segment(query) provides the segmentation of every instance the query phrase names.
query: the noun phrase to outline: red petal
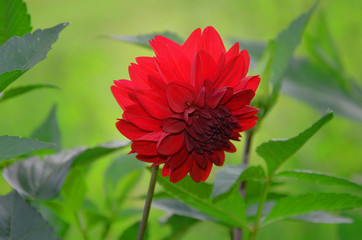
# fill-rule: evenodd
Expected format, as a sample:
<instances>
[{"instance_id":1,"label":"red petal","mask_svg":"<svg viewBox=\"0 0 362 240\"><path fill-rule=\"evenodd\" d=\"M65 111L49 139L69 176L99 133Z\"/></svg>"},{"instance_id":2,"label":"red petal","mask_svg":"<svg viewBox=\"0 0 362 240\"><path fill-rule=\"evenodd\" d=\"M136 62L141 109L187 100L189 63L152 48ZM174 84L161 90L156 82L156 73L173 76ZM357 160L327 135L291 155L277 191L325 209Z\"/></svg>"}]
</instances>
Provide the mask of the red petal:
<instances>
[{"instance_id":1,"label":"red petal","mask_svg":"<svg viewBox=\"0 0 362 240\"><path fill-rule=\"evenodd\" d=\"M179 166L185 162L189 155L189 153L184 146L181 150L169 158L168 163L167 163L170 168L170 169L174 169L179 167Z\"/></svg>"},{"instance_id":2,"label":"red petal","mask_svg":"<svg viewBox=\"0 0 362 240\"><path fill-rule=\"evenodd\" d=\"M209 161L207 161L207 164L206 169L202 169L198 164L193 164L190 173L191 178L196 182L205 181L208 177L212 168L212 163Z\"/></svg>"},{"instance_id":3,"label":"red petal","mask_svg":"<svg viewBox=\"0 0 362 240\"><path fill-rule=\"evenodd\" d=\"M184 112L187 107L192 103L195 98L195 93L188 85L174 82L172 82L167 85L166 91L169 105L174 112L180 113Z\"/></svg>"},{"instance_id":4,"label":"red petal","mask_svg":"<svg viewBox=\"0 0 362 240\"><path fill-rule=\"evenodd\" d=\"M215 79L215 75L216 65L215 61L209 53L201 49L199 50L198 50L193 61L191 69L191 84L196 87L195 88L197 92L200 88L204 80L208 79L213 81Z\"/></svg>"},{"instance_id":5,"label":"red petal","mask_svg":"<svg viewBox=\"0 0 362 240\"><path fill-rule=\"evenodd\" d=\"M206 98L206 105L211 108L213 109L217 107L222 99L225 97L229 99L226 100L229 100L232 96L233 91L232 88L228 87L224 87L222 88L217 90L210 96ZM226 101L224 100L224 102L228 102Z\"/></svg>"},{"instance_id":6,"label":"red petal","mask_svg":"<svg viewBox=\"0 0 362 240\"><path fill-rule=\"evenodd\" d=\"M205 96L206 92L205 87L202 87L199 92L197 96L192 104L200 108L204 108L205 104Z\"/></svg>"},{"instance_id":7,"label":"red petal","mask_svg":"<svg viewBox=\"0 0 362 240\"><path fill-rule=\"evenodd\" d=\"M163 97L158 95L151 91L143 91L139 90L136 92L136 96L139 102L146 112L153 117L157 119L162 119L168 116L172 115L172 111L169 109L167 100Z\"/></svg>"},{"instance_id":8,"label":"red petal","mask_svg":"<svg viewBox=\"0 0 362 240\"><path fill-rule=\"evenodd\" d=\"M258 109L247 105L242 108L238 109L234 111L232 111L232 114L235 116L241 116L245 118L251 117L252 116L258 113L259 109Z\"/></svg>"},{"instance_id":9,"label":"red petal","mask_svg":"<svg viewBox=\"0 0 362 240\"><path fill-rule=\"evenodd\" d=\"M135 140L149 133L149 132L140 129L131 123L125 120L121 119L120 118L116 124L116 126L119 132L121 132L123 135L131 140Z\"/></svg>"},{"instance_id":10,"label":"red petal","mask_svg":"<svg viewBox=\"0 0 362 240\"><path fill-rule=\"evenodd\" d=\"M248 118L243 118L242 116L238 116L240 117L237 117L237 120L241 127L241 131L245 131L255 126L257 122L258 119L260 119L256 116L255 116Z\"/></svg>"},{"instance_id":11,"label":"red petal","mask_svg":"<svg viewBox=\"0 0 362 240\"><path fill-rule=\"evenodd\" d=\"M184 137L184 132L179 133L181 134L164 134L158 142L157 146L157 150L159 154L166 155L170 155L174 154L180 150L184 145L184 141L185 135Z\"/></svg>"},{"instance_id":12,"label":"red petal","mask_svg":"<svg viewBox=\"0 0 362 240\"><path fill-rule=\"evenodd\" d=\"M170 133L178 133L182 131L186 128L186 124L184 121L177 118L166 118L168 119L164 119L162 123L162 127L163 131Z\"/></svg>"},{"instance_id":13,"label":"red petal","mask_svg":"<svg viewBox=\"0 0 362 240\"><path fill-rule=\"evenodd\" d=\"M223 42L218 33L213 27L210 26L205 28L202 34L202 38L201 42L200 47L210 53L210 54L214 59L215 61L218 60L221 54L225 54L226 52Z\"/></svg>"},{"instance_id":14,"label":"red petal","mask_svg":"<svg viewBox=\"0 0 362 240\"><path fill-rule=\"evenodd\" d=\"M236 92L243 90L250 89L254 91L254 93L257 89L260 82L260 77L258 76L250 76L243 78L240 82L234 89L235 93Z\"/></svg>"},{"instance_id":15,"label":"red petal","mask_svg":"<svg viewBox=\"0 0 362 240\"><path fill-rule=\"evenodd\" d=\"M131 105L133 106L126 107L126 109L123 115L123 117L141 129L148 131L160 131L161 121L156 119L152 117L146 112L144 110L141 106L137 105Z\"/></svg>"},{"instance_id":16,"label":"red petal","mask_svg":"<svg viewBox=\"0 0 362 240\"><path fill-rule=\"evenodd\" d=\"M228 62L233 58L238 55L239 55L239 48L240 50L239 44L237 41L228 51L226 54L226 62Z\"/></svg>"},{"instance_id":17,"label":"red petal","mask_svg":"<svg viewBox=\"0 0 362 240\"><path fill-rule=\"evenodd\" d=\"M167 163L166 163L163 168L162 171L162 176L164 176L165 177L170 175L171 171L171 170L168 165Z\"/></svg>"},{"instance_id":18,"label":"red petal","mask_svg":"<svg viewBox=\"0 0 362 240\"><path fill-rule=\"evenodd\" d=\"M206 157L208 157L208 159L216 165L218 166L222 166L224 163L225 159L225 155L223 151L214 151L213 154L206 154Z\"/></svg>"},{"instance_id":19,"label":"red petal","mask_svg":"<svg viewBox=\"0 0 362 240\"><path fill-rule=\"evenodd\" d=\"M250 57L247 51L247 49L246 51L245 49L241 51L240 54L241 55L243 56L244 60L244 71L242 75L242 77L245 77L248 71L250 63Z\"/></svg>"},{"instance_id":20,"label":"red petal","mask_svg":"<svg viewBox=\"0 0 362 240\"><path fill-rule=\"evenodd\" d=\"M207 165L208 160L206 159L204 155L198 154L194 152L192 153L195 161L199 166L202 169L206 169L208 164Z\"/></svg>"},{"instance_id":21,"label":"red petal","mask_svg":"<svg viewBox=\"0 0 362 240\"><path fill-rule=\"evenodd\" d=\"M226 67L223 69L223 73L215 83L215 87L217 88L225 86L236 87L234 86L238 85L242 78L245 70L245 65L244 58L242 55L238 55L232 59L227 63L226 62Z\"/></svg>"},{"instance_id":22,"label":"red petal","mask_svg":"<svg viewBox=\"0 0 362 240\"><path fill-rule=\"evenodd\" d=\"M194 30L182 46L182 48L183 52L187 55L190 60L192 60L193 59L196 52L199 48L201 37L201 30L200 28L196 28L198 29Z\"/></svg>"},{"instance_id":23,"label":"red petal","mask_svg":"<svg viewBox=\"0 0 362 240\"><path fill-rule=\"evenodd\" d=\"M111 86L111 90L113 95L118 103L121 107L123 110L127 106L134 104L134 101L131 100L129 96L129 94L134 94L134 85L131 81L125 80L117 80L113 83L117 86Z\"/></svg>"},{"instance_id":24,"label":"red petal","mask_svg":"<svg viewBox=\"0 0 362 240\"><path fill-rule=\"evenodd\" d=\"M231 110L231 111L236 110L246 105L249 105L251 101L255 94L255 92L249 89L247 90L245 90L235 93L229 102L228 102L224 105Z\"/></svg>"},{"instance_id":25,"label":"red petal","mask_svg":"<svg viewBox=\"0 0 362 240\"><path fill-rule=\"evenodd\" d=\"M193 165L193 161L192 160L191 155L189 155L185 162L178 168L172 170L170 176L170 181L174 183L179 181L185 177L191 169Z\"/></svg>"},{"instance_id":26,"label":"red petal","mask_svg":"<svg viewBox=\"0 0 362 240\"><path fill-rule=\"evenodd\" d=\"M152 167L154 165L159 165L166 162L167 160L168 159L161 158L158 156L148 156L137 154L136 157L138 160L149 163L153 163Z\"/></svg>"},{"instance_id":27,"label":"red petal","mask_svg":"<svg viewBox=\"0 0 362 240\"><path fill-rule=\"evenodd\" d=\"M237 149L236 148L234 144L229 141L229 145L230 143L229 147L223 147L225 148L221 149L227 152L233 153L236 152Z\"/></svg>"},{"instance_id":28,"label":"red petal","mask_svg":"<svg viewBox=\"0 0 362 240\"><path fill-rule=\"evenodd\" d=\"M141 154L141 155L152 156L158 155L157 148L157 142L147 141L140 141L136 140L136 141L132 143L131 147L134 153L135 152Z\"/></svg>"}]
</instances>

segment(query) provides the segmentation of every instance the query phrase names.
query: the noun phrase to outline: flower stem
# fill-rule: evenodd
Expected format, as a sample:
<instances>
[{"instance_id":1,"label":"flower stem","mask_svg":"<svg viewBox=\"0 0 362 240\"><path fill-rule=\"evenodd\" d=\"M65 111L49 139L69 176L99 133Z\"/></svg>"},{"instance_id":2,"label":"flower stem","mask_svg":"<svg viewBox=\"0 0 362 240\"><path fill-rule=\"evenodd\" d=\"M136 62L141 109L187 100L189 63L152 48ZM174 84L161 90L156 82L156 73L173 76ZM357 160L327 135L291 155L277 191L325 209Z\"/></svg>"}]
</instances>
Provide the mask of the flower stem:
<instances>
[{"instance_id":1,"label":"flower stem","mask_svg":"<svg viewBox=\"0 0 362 240\"><path fill-rule=\"evenodd\" d=\"M143 240L144 235L146 230L148 218L150 210L151 204L153 197L155 187L158 173L159 166L155 166L152 170L152 173L149 185L146 201L144 207L143 214L140 226L138 233L137 240Z\"/></svg>"},{"instance_id":2,"label":"flower stem","mask_svg":"<svg viewBox=\"0 0 362 240\"><path fill-rule=\"evenodd\" d=\"M248 165L249 164L249 160L251 144L252 140L253 132L254 131L250 130L246 132L246 138L243 155L242 162L244 165ZM233 231L233 240L242 240L243 233L241 228L234 228ZM239 191L242 197L245 198L245 192L246 182L244 181L243 180L240 184Z\"/></svg>"},{"instance_id":3,"label":"flower stem","mask_svg":"<svg viewBox=\"0 0 362 240\"><path fill-rule=\"evenodd\" d=\"M83 238L83 240L88 240L88 237L85 229L84 222L83 218L82 218L81 214L75 211L73 211L74 216L76 220L78 228Z\"/></svg>"},{"instance_id":4,"label":"flower stem","mask_svg":"<svg viewBox=\"0 0 362 240\"><path fill-rule=\"evenodd\" d=\"M263 210L265 202L267 198L268 193L271 182L273 176L270 176L267 180L264 189L262 198L258 207L254 227L250 235L249 240L255 240L256 235L259 229L259 226L262 215Z\"/></svg>"}]
</instances>

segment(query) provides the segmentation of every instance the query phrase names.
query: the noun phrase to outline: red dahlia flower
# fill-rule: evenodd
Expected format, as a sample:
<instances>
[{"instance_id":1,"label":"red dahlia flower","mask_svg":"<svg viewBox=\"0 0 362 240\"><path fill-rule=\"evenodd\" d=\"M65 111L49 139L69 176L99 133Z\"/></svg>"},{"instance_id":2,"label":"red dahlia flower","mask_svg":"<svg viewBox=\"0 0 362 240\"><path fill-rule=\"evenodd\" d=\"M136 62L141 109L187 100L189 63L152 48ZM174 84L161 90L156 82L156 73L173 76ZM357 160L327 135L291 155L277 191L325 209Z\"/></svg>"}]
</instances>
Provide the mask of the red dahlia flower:
<instances>
[{"instance_id":1,"label":"red dahlia flower","mask_svg":"<svg viewBox=\"0 0 362 240\"><path fill-rule=\"evenodd\" d=\"M162 36L157 36L149 42L157 57L142 57L136 58L137 64L132 63L129 68L130 80L116 80L111 88L112 92L118 103L124 111L123 118L118 120L116 127L123 135L132 140L132 152L136 153L139 160L153 163L153 166L165 164L162 171L162 176L170 176L171 182L177 182L189 174L195 182L205 181L209 175L213 164L223 166L225 158L224 151L235 152L236 148L229 140L239 141L240 132L250 129L256 124L258 109L249 106L260 81L259 76L247 76L250 58L246 50L239 51L239 46L237 42L227 53L219 35L213 27L208 27L203 32L197 28L182 45Z\"/></svg>"}]
</instances>

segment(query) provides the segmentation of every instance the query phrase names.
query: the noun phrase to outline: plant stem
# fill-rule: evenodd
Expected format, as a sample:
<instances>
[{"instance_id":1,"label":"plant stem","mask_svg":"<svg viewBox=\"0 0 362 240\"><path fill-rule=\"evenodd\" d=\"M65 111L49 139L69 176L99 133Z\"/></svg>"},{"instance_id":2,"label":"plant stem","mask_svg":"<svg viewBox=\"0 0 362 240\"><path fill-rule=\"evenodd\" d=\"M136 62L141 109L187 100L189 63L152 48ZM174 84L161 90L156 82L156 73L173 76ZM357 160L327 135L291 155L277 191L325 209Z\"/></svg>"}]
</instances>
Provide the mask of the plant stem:
<instances>
[{"instance_id":1,"label":"plant stem","mask_svg":"<svg viewBox=\"0 0 362 240\"><path fill-rule=\"evenodd\" d=\"M78 228L82 235L83 239L84 240L88 240L88 238L84 225L83 219L81 219L81 215L75 211L73 212L76 219L76 220L78 227Z\"/></svg>"},{"instance_id":2,"label":"plant stem","mask_svg":"<svg viewBox=\"0 0 362 240\"><path fill-rule=\"evenodd\" d=\"M254 131L250 130L246 132L246 138L243 155L242 162L243 164L247 165L249 164L249 160L251 144L252 140L253 132ZM233 231L233 240L242 240L243 233L241 228L234 228ZM243 180L240 184L239 191L242 197L245 198L245 192L246 182L244 181Z\"/></svg>"},{"instance_id":3,"label":"plant stem","mask_svg":"<svg viewBox=\"0 0 362 240\"><path fill-rule=\"evenodd\" d=\"M263 193L263 195L260 204L259 204L256 216L254 227L250 235L249 240L255 240L256 235L259 229L259 226L262 215L263 210L265 202L267 198L268 193L271 182L273 176L271 176L267 179L266 184Z\"/></svg>"},{"instance_id":4,"label":"plant stem","mask_svg":"<svg viewBox=\"0 0 362 240\"><path fill-rule=\"evenodd\" d=\"M159 166L156 166L152 168L152 173L149 185L146 201L144 207L142 219L138 233L137 240L143 240L143 239L147 225L148 218L150 210L152 200L156 183L158 172Z\"/></svg>"}]
</instances>

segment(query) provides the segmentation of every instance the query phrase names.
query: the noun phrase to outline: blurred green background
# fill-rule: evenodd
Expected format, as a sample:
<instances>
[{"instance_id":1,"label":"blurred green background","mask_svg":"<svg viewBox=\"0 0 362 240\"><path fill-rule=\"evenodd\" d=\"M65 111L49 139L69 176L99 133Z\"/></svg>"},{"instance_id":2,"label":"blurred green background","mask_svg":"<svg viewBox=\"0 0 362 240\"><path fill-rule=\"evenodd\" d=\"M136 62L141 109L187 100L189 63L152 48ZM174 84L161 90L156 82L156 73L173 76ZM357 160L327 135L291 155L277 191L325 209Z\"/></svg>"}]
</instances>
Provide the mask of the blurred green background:
<instances>
[{"instance_id":1,"label":"blurred green background","mask_svg":"<svg viewBox=\"0 0 362 240\"><path fill-rule=\"evenodd\" d=\"M60 90L39 90L0 104L0 135L10 135L27 137L44 120L54 103L58 106L58 121L61 129L63 149L84 145L93 145L111 140L125 138L115 129L115 120L121 116L121 110L109 91L113 80L128 79L128 66L137 56L152 56L153 52L145 48L107 38L105 35L132 35L166 31L172 31L185 38L196 28L211 25L217 29L223 39L231 37L265 42L273 38L299 15L305 12L314 4L314 0L299 1L295 0L257 0L253 1L233 0L216 1L202 0L167 1L163 0L135 1L109 0L98 1L84 0L26 0L34 29L51 27L61 22L73 23L64 30L48 55L47 59L37 65L18 80L12 86L36 83L50 83L58 86ZM286 164L285 168L298 168L326 172L339 176L361 181L362 166L361 161L362 123L337 116L309 142ZM362 85L361 58L362 28L362 1L358 0L342 1L336 0L321 1L308 26L307 31L315 25L319 15L324 14L346 71ZM262 129L256 136L253 143L254 147L271 138L284 138L293 136L309 126L320 117L321 113L304 103L287 96L281 96L278 103L264 121ZM315 225L297 222L281 222L272 225L261 231L258 239L339 239L340 228L336 225ZM104 170L109 163L110 158L96 162L87 176L88 184L88 197L102 205L102 199L99 193L103 191L102 178ZM203 222L195 225L184 239L221 239L227 235L227 229L214 223ZM157 220L164 213L153 209L151 213L152 226L151 231L152 239L158 239L167 229L160 227ZM134 197L146 193L148 175L145 171L142 182L138 185ZM228 163L239 164L242 151L242 142L237 153L228 156ZM133 223L121 222L118 229L113 229L110 238L117 236L120 231ZM4 181L0 179L0 195L6 194L11 189ZM302 41L295 55L306 56L306 50ZM252 164L262 163L255 153L251 155ZM78 239L75 231L73 239Z\"/></svg>"}]
</instances>

